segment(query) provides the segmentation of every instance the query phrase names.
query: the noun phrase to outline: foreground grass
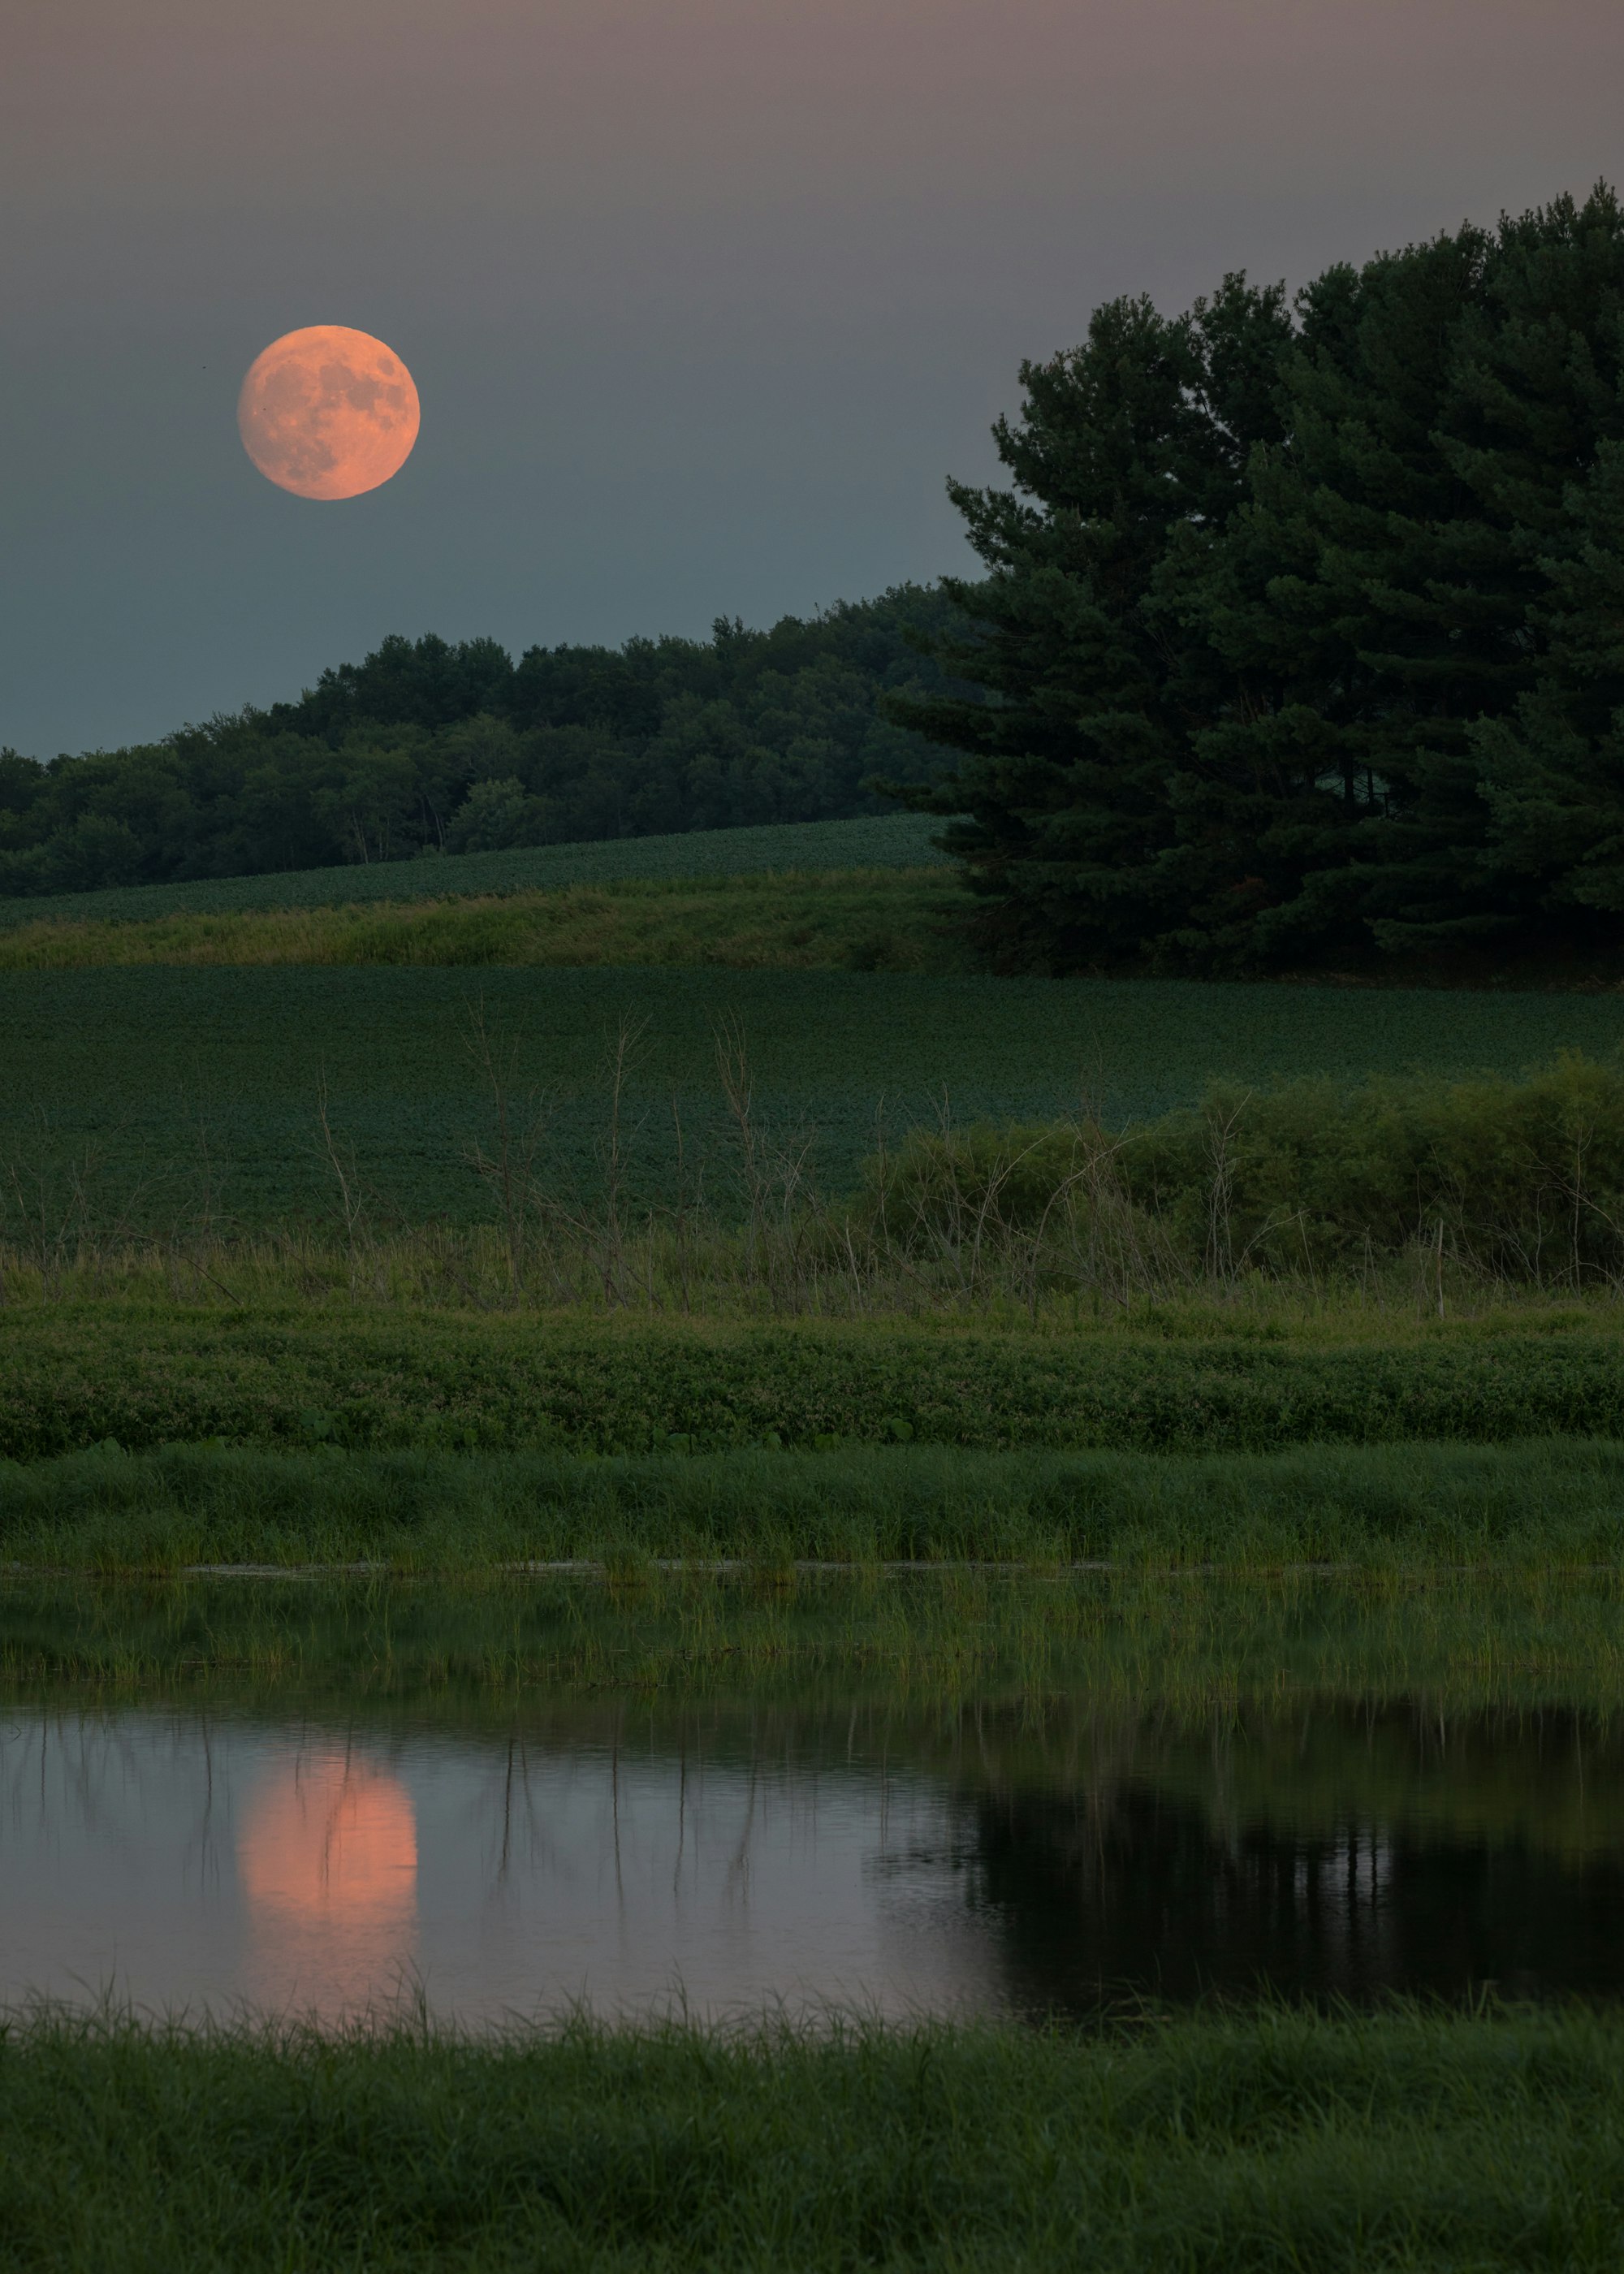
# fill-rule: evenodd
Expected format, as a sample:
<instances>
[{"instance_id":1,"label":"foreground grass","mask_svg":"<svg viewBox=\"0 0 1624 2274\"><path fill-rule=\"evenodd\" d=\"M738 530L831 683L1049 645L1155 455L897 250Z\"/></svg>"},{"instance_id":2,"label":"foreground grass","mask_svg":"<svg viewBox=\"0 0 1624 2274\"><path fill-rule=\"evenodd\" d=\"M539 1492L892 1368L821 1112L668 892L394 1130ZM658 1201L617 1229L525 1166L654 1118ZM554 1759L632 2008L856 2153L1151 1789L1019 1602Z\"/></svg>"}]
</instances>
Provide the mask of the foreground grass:
<instances>
[{"instance_id":1,"label":"foreground grass","mask_svg":"<svg viewBox=\"0 0 1624 2274\"><path fill-rule=\"evenodd\" d=\"M1321 1563L1370 1572L1613 1567L1624 1548L1624 1443L1554 1439L1492 1448L1434 1444L1304 1449L1254 1457L957 1452L921 1446L607 1457L169 1447L134 1456L104 1449L31 1465L0 1465L0 1559L19 1568L157 1573L196 1564L385 1564L398 1573L486 1571L506 1564L589 1559L623 1577L654 1561L739 1561L776 1572L800 1560L866 1568L893 1561L1017 1562L1042 1568L1090 1561L1149 1571L1210 1564L1241 1572Z\"/></svg>"},{"instance_id":2,"label":"foreground grass","mask_svg":"<svg viewBox=\"0 0 1624 2274\"><path fill-rule=\"evenodd\" d=\"M41 2016L11 2027L0 2046L0 2227L8 2266L124 2274L365 2265L379 2269L1614 2269L1624 2206L1624 2019L1577 2013L1449 2016L1402 2008L1363 2019L1278 2012L1162 2021L1094 2034L933 2025L890 2032L853 2023L827 2030L567 2028L479 2043L410 2026L327 2039L296 2029L185 2031L124 2020Z\"/></svg>"},{"instance_id":3,"label":"foreground grass","mask_svg":"<svg viewBox=\"0 0 1624 2274\"><path fill-rule=\"evenodd\" d=\"M52 970L112 966L439 965L459 966L678 966L762 969L951 972L970 968L967 953L947 935L953 889L940 869L879 869L689 878L624 878L542 891L219 913L177 913L134 921L52 918L0 925L0 971Z\"/></svg>"}]
</instances>

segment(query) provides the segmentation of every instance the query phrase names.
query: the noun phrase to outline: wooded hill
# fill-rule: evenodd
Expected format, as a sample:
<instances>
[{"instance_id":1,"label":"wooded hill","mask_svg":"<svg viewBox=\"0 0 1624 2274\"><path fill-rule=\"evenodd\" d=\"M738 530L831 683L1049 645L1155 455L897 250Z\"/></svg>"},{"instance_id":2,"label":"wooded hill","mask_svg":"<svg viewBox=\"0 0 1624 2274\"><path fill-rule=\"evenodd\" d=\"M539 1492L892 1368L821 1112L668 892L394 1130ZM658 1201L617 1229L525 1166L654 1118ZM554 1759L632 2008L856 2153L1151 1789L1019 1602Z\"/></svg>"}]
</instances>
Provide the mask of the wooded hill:
<instances>
[{"instance_id":1,"label":"wooded hill","mask_svg":"<svg viewBox=\"0 0 1624 2274\"><path fill-rule=\"evenodd\" d=\"M951 683L908 635L941 636L954 606L932 588L903 586L870 603L839 605L807 621L787 617L764 633L718 620L710 640L634 639L622 647L532 647L516 663L494 639L389 638L363 663L330 669L300 699L184 727L154 743L60 757L44 766L9 750L0 754L0 894L31 895L396 860L420 851L469 853L734 826L851 817L892 809L866 786L875 774L936 772L948 761L879 712L884 693L944 694Z\"/></svg>"}]
</instances>

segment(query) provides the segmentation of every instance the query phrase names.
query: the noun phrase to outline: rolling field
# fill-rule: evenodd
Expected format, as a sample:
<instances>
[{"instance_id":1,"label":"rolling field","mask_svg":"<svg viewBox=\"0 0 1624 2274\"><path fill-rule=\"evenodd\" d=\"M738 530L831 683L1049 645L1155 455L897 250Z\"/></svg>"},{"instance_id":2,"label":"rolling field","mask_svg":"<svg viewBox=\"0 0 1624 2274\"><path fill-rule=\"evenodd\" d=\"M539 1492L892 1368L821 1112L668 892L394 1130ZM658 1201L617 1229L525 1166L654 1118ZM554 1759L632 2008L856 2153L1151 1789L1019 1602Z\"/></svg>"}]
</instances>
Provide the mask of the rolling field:
<instances>
[{"instance_id":1,"label":"rolling field","mask_svg":"<svg viewBox=\"0 0 1624 2274\"><path fill-rule=\"evenodd\" d=\"M939 1113L945 1093L954 1119L1037 1118L1068 1110L1085 1094L1115 1122L1192 1102L1215 1076L1259 1084L1312 1072L1354 1081L1372 1072L1518 1070L1569 1047L1604 1057L1624 1043L1624 998L1150 982L1041 982L878 974L672 969L154 968L0 974L0 1163L33 1194L36 1170L87 1143L100 1153L102 1199L140 1211L154 1194L196 1186L204 1130L217 1210L244 1225L327 1213L335 1193L316 1117L324 1083L334 1137L387 1216L470 1220L490 1207L462 1157L470 1138L489 1133L490 1112L467 1042L470 1006L482 999L489 1031L513 1057L513 1088L548 1094L555 1168L586 1190L600 1183L608 1108L605 1057L622 1022L640 1032L626 1083L622 1132L625 1190L635 1201L673 1193L676 1152L671 1101L680 1099L688 1167L709 1148L717 1192L727 1177L715 1037L730 1025L746 1037L757 1118L787 1133L812 1133L816 1170L832 1186L849 1183L883 1121L891 1135Z\"/></svg>"},{"instance_id":2,"label":"rolling field","mask_svg":"<svg viewBox=\"0 0 1624 2274\"><path fill-rule=\"evenodd\" d=\"M933 842L944 825L932 817L893 815L839 821L768 825L456 855L0 900L0 927L33 923L43 918L125 922L176 915L286 908L310 908L477 894L505 894L620 880L749 875L768 871L947 865Z\"/></svg>"},{"instance_id":3,"label":"rolling field","mask_svg":"<svg viewBox=\"0 0 1624 2274\"><path fill-rule=\"evenodd\" d=\"M56 918L0 926L0 971L145 966L241 966L660 967L947 972L974 968L968 948L951 936L950 920L969 904L949 872L938 868L873 869L692 878L637 878L533 891L343 906L170 915L136 922Z\"/></svg>"}]
</instances>

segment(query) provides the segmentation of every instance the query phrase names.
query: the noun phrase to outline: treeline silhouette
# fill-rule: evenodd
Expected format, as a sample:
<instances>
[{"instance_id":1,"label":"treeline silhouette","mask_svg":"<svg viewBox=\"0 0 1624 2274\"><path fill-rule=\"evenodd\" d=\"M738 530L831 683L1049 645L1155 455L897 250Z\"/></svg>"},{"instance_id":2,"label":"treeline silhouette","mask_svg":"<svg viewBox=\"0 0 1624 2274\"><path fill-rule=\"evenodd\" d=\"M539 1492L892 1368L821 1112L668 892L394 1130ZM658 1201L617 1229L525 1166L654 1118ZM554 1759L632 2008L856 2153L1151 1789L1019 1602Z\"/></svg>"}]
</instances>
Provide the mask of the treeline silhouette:
<instances>
[{"instance_id":1,"label":"treeline silhouette","mask_svg":"<svg viewBox=\"0 0 1624 2274\"><path fill-rule=\"evenodd\" d=\"M974 934L1002 968L1060 972L1119 966L1221 973L1487 951L1588 954L1624 941L1624 211L1605 184L1590 195L1324 273L1294 299L1234 275L1185 314L1166 319L1143 297L1101 306L1079 349L1023 368L1024 409L995 432L1013 488L955 491L988 578L947 587L973 629L936 651L996 699L902 695L889 714L963 754L956 772L914 793L913 803L961 820L946 835L984 900Z\"/></svg>"},{"instance_id":2,"label":"treeline silhouette","mask_svg":"<svg viewBox=\"0 0 1624 2274\"><path fill-rule=\"evenodd\" d=\"M297 701L216 718L145 745L58 757L45 766L9 749L0 754L0 894L24 895L391 860L428 852L485 850L758 824L840 818L890 808L868 785L875 776L937 772L949 761L880 712L884 695L946 696L953 682L909 637L942 638L957 610L938 590L906 584L868 604L845 604L758 632L720 619L710 640L634 639L622 647L532 647L517 662L493 639L389 638L363 663L330 669Z\"/></svg>"}]
</instances>

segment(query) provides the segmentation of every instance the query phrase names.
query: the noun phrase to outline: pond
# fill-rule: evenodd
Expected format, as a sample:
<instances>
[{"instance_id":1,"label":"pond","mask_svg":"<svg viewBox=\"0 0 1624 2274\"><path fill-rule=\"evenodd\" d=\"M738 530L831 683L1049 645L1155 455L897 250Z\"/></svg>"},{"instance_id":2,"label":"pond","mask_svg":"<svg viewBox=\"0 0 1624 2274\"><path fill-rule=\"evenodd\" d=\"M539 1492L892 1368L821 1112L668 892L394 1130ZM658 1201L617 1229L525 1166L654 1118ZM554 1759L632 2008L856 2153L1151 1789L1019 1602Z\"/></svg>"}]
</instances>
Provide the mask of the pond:
<instances>
[{"instance_id":1,"label":"pond","mask_svg":"<svg viewBox=\"0 0 1624 2274\"><path fill-rule=\"evenodd\" d=\"M1096 1702L1063 1690L996 1704L823 1677L805 1698L552 1694L351 1700L283 1682L268 1703L16 1691L0 1702L0 2005L41 1995L226 2014L245 2006L338 2019L408 1994L470 2025L553 2013L577 1999L611 2014L683 2000L697 2014L844 2003L873 2010L1086 2014L1116 1999L1257 1993L1373 2000L1387 1993L1613 1998L1624 1987L1624 1726L1573 1706L1447 1713L1422 1698L1317 1696L1268 1708Z\"/></svg>"}]
</instances>

